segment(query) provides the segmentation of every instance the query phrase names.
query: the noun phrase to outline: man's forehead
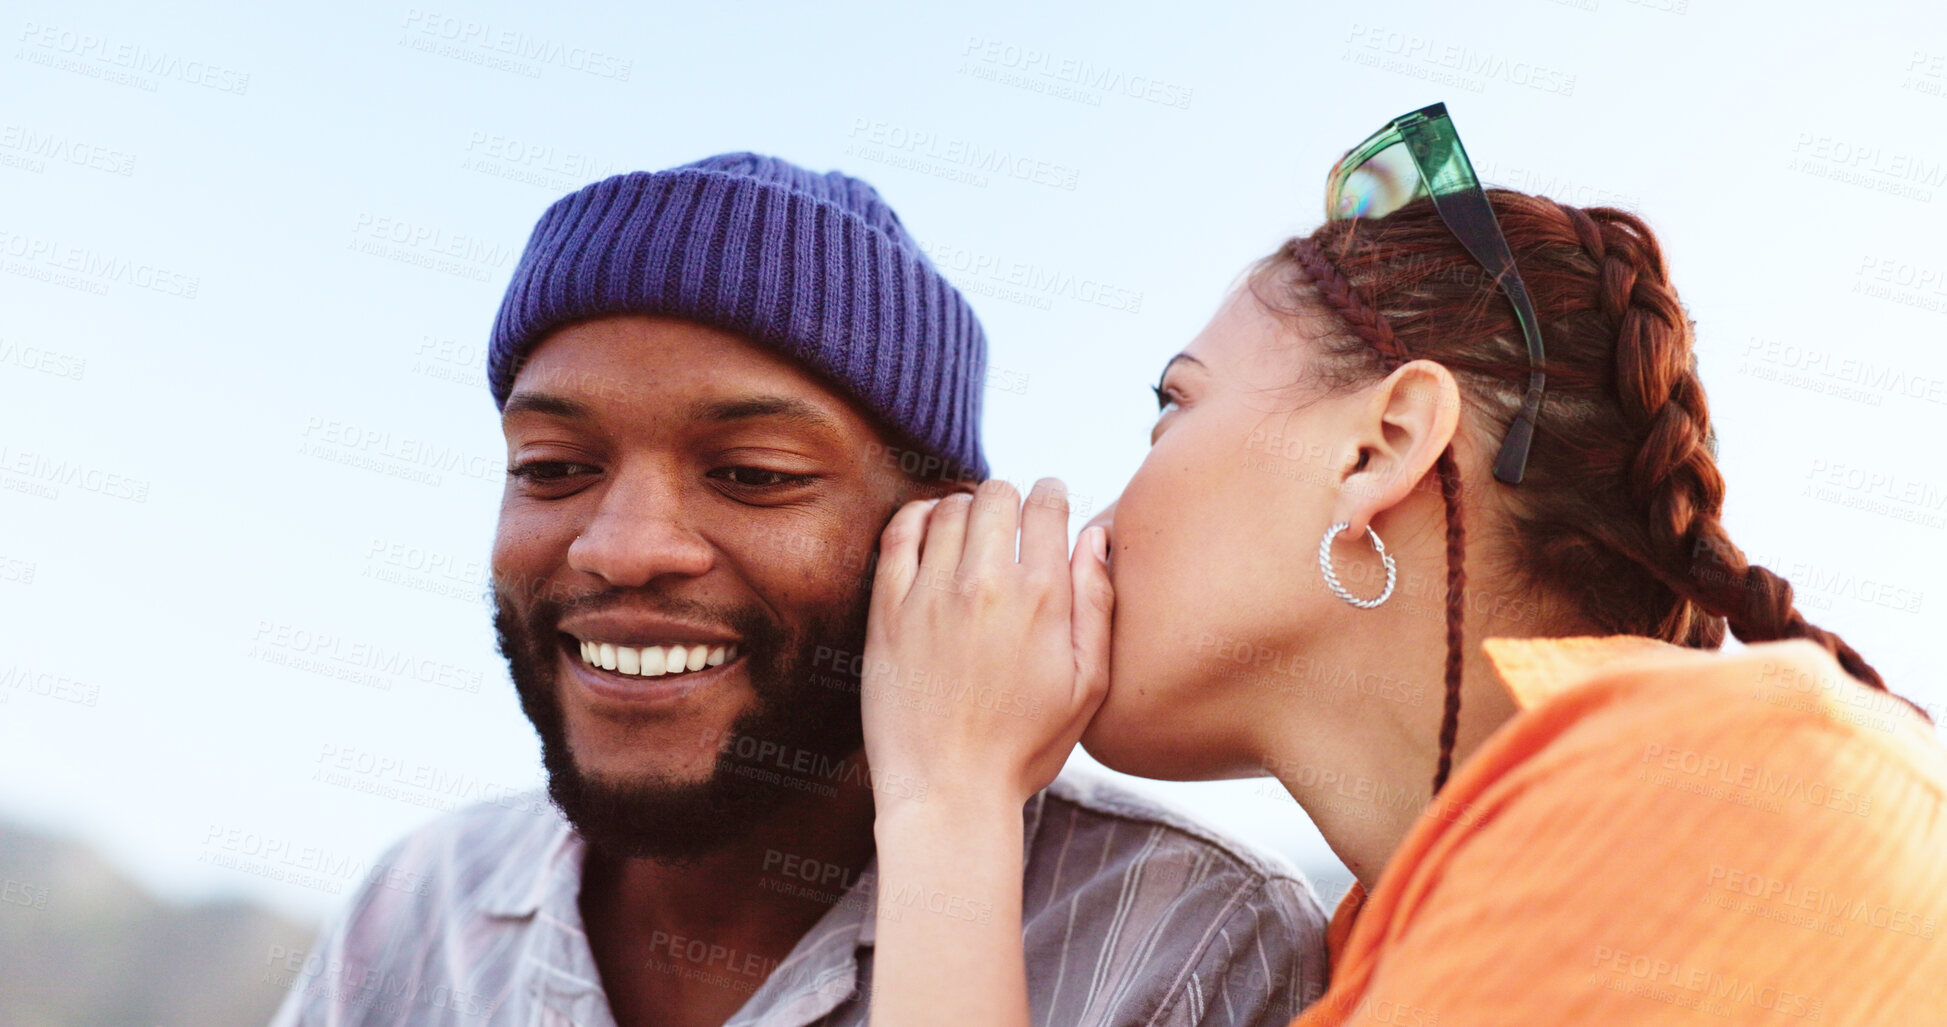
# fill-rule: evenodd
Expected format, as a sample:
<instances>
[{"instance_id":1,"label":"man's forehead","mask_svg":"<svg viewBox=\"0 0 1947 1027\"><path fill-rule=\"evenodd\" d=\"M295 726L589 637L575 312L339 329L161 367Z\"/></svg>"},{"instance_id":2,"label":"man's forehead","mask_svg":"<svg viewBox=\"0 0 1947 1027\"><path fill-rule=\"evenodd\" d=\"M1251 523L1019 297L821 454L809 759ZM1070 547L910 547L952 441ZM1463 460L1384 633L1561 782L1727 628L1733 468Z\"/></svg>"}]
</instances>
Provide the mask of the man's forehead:
<instances>
[{"instance_id":1,"label":"man's forehead","mask_svg":"<svg viewBox=\"0 0 1947 1027\"><path fill-rule=\"evenodd\" d=\"M693 421L729 423L765 419L836 433L869 427L866 419L847 398L790 359L735 334L687 321L629 315L576 323L552 333L535 348L516 375L502 418L534 413L564 420L588 421L643 414L674 415Z\"/></svg>"}]
</instances>

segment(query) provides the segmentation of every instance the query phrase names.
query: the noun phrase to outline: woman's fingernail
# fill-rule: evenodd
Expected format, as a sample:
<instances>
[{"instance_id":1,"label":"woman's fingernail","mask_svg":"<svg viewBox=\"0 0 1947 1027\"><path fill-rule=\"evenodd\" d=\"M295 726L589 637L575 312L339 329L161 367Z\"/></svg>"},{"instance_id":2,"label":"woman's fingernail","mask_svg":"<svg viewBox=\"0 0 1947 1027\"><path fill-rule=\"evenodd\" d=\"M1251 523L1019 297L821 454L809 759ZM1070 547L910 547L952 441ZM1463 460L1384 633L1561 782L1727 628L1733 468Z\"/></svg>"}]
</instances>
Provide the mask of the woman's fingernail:
<instances>
[{"instance_id":1,"label":"woman's fingernail","mask_svg":"<svg viewBox=\"0 0 1947 1027\"><path fill-rule=\"evenodd\" d=\"M1106 530L1098 525L1089 529L1092 534L1091 545L1097 558L1106 562L1107 552L1107 535Z\"/></svg>"}]
</instances>

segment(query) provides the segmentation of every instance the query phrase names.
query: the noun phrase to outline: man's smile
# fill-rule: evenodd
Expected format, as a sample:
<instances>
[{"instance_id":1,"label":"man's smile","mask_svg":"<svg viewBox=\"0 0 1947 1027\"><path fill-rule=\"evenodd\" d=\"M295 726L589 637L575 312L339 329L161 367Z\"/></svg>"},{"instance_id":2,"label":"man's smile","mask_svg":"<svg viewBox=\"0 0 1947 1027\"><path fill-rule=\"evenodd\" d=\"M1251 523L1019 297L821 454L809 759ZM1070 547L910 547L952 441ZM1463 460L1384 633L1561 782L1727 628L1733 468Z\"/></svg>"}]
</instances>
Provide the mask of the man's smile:
<instances>
[{"instance_id":1,"label":"man's smile","mask_svg":"<svg viewBox=\"0 0 1947 1027\"><path fill-rule=\"evenodd\" d=\"M740 646L734 642L717 643L678 641L655 645L630 645L559 632L561 656L568 667L568 675L596 698L635 705L674 703L735 673L744 665Z\"/></svg>"}]
</instances>

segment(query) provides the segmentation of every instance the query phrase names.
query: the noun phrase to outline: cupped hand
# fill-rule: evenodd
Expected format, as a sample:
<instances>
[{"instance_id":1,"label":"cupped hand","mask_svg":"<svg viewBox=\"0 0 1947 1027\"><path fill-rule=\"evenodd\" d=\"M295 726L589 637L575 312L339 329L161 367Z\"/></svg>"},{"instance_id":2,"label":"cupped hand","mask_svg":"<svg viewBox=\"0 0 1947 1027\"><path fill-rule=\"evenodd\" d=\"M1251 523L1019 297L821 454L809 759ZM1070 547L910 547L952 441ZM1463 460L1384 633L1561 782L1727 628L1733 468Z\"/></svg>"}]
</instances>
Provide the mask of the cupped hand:
<instances>
[{"instance_id":1,"label":"cupped hand","mask_svg":"<svg viewBox=\"0 0 1947 1027\"><path fill-rule=\"evenodd\" d=\"M1106 693L1112 590L1106 570L1106 529L1085 529L1071 559L1067 549L1067 494L1058 479L1041 479L1023 502L1006 481L983 482L975 492L907 504L883 531L869 618L862 683L866 753L874 776L924 782L925 788L882 792L880 803L930 798L1023 802L1055 777Z\"/></svg>"}]
</instances>

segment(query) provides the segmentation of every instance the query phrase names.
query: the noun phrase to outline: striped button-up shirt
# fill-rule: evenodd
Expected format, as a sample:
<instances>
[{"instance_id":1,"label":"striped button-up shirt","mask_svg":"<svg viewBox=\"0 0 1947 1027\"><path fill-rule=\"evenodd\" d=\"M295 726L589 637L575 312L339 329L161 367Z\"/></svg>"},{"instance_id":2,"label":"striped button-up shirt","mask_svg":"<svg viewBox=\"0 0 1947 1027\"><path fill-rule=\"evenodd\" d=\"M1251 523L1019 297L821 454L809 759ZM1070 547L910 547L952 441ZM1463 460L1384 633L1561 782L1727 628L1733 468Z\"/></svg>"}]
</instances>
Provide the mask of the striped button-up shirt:
<instances>
[{"instance_id":1,"label":"striped button-up shirt","mask_svg":"<svg viewBox=\"0 0 1947 1027\"><path fill-rule=\"evenodd\" d=\"M1025 808L1024 938L1033 1021L1048 1025L1283 1025L1320 994L1326 982L1323 912L1309 884L1290 866L1250 851L1106 782L1069 775L1038 795ZM451 813L393 846L344 912L324 929L309 956L277 965L293 984L273 1027L552 1025L615 1027L578 911L583 840L538 792ZM663 967L750 993L728 1027L832 1027L866 1024L877 899L868 865L783 961L769 966L705 951ZM778 889L816 887L780 874Z\"/></svg>"}]
</instances>

